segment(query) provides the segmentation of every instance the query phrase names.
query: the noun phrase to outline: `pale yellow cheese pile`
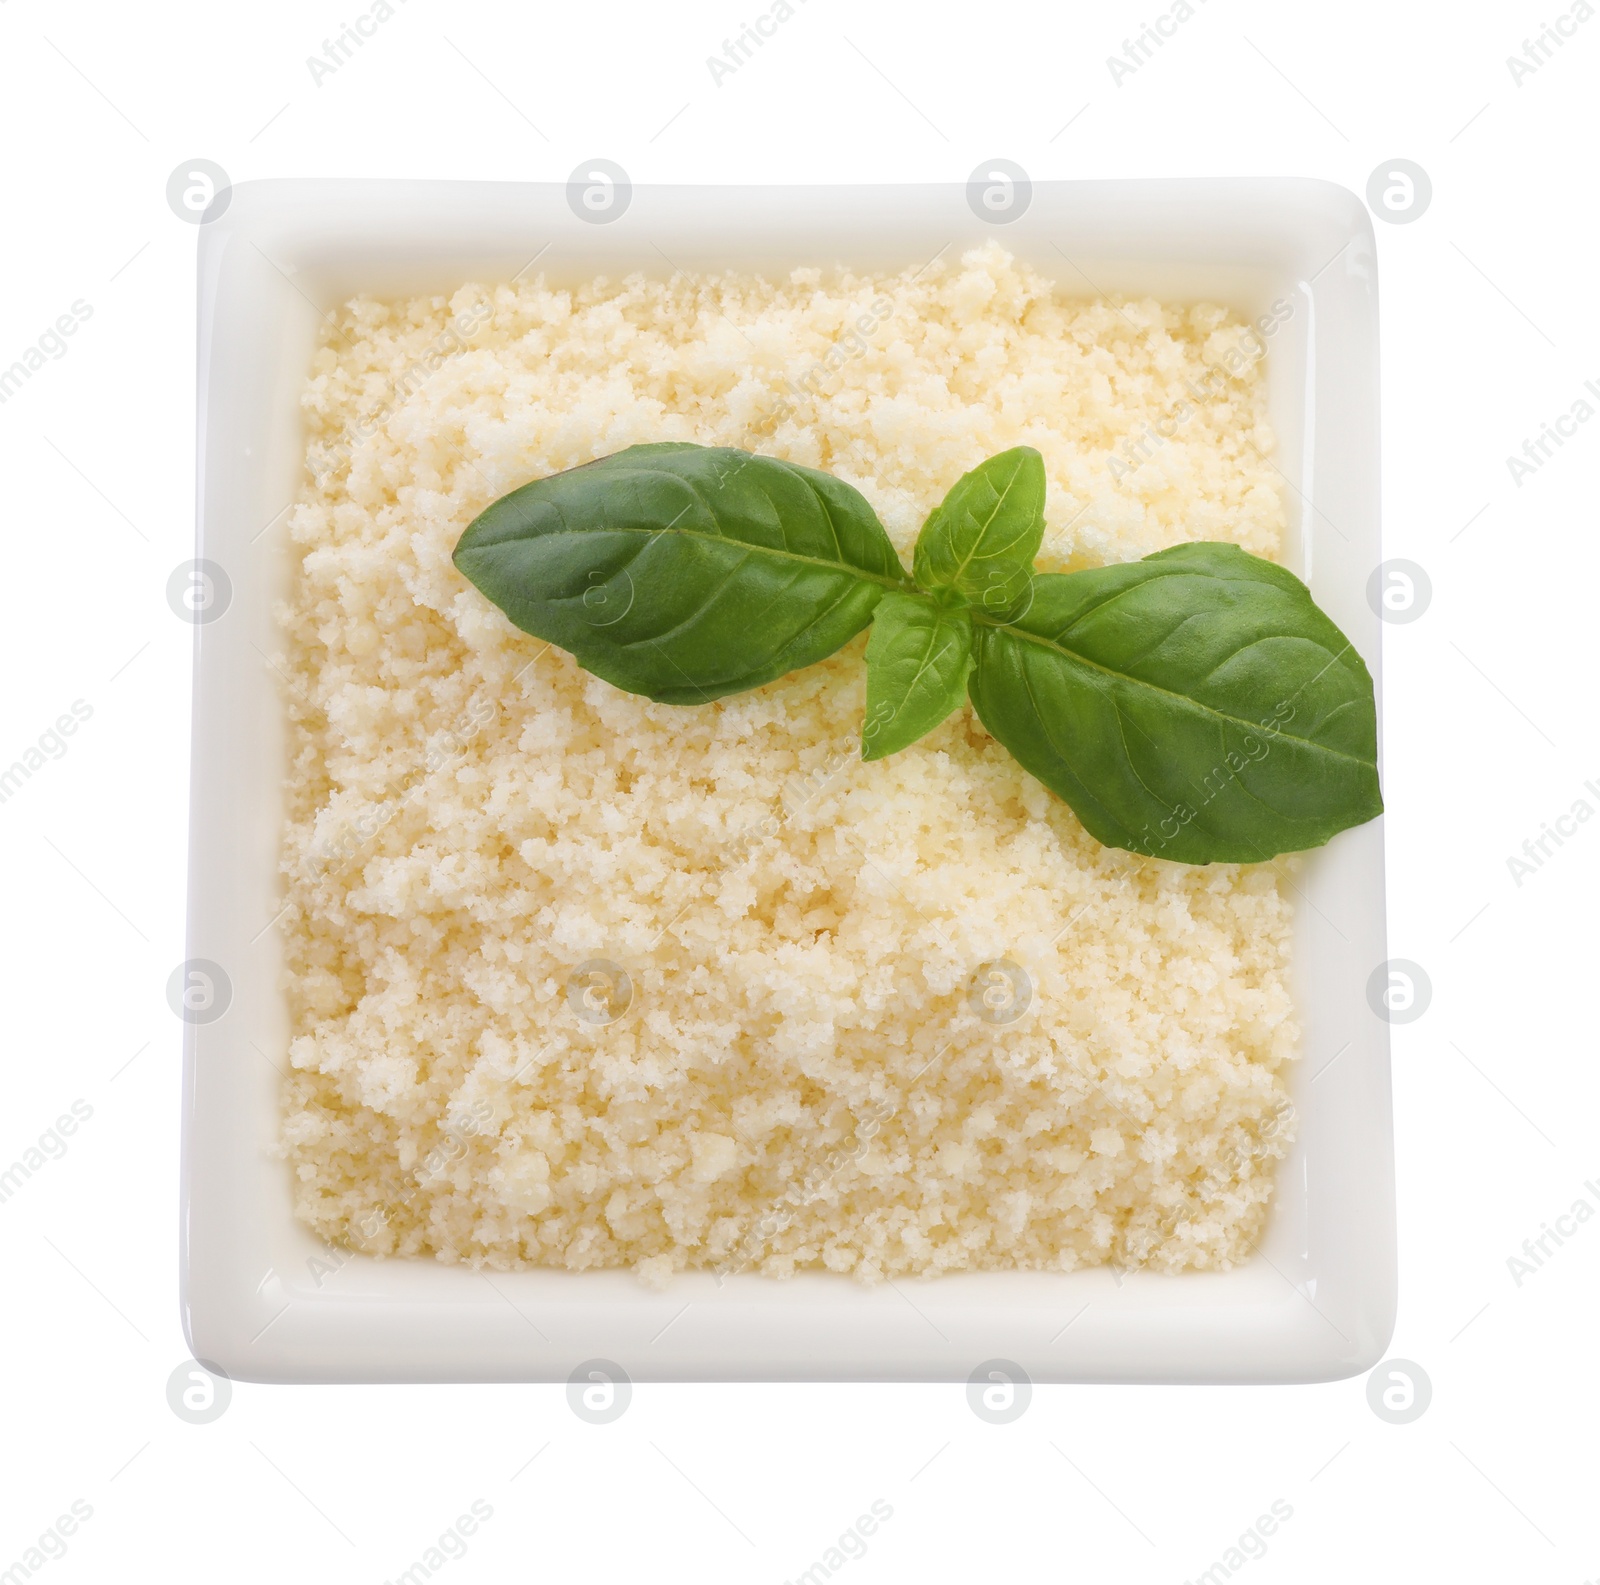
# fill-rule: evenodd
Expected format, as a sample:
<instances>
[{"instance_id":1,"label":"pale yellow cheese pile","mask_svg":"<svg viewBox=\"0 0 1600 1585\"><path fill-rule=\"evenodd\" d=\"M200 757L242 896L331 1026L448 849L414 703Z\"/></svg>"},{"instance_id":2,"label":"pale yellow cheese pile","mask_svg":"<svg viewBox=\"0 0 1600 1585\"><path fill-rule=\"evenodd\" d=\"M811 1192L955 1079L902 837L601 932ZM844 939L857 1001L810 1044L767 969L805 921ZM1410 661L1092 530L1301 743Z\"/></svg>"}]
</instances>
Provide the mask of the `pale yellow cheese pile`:
<instances>
[{"instance_id":1,"label":"pale yellow cheese pile","mask_svg":"<svg viewBox=\"0 0 1600 1585\"><path fill-rule=\"evenodd\" d=\"M1050 479L1045 567L1132 558L1189 538L1227 539L1275 556L1284 522L1265 414L1260 338L1220 308L1076 300L992 246L891 277L636 277L564 290L537 280L406 302L354 301L326 338L305 396L312 478L290 522L302 565L284 619L293 749L284 863L293 1041L283 1137L301 1216L322 1235L365 1251L577 1268L632 1266L653 1282L684 1266L783 1274L808 1265L866 1277L1001 1267L1224 1266L1250 1253L1292 1128L1281 1073L1298 1040L1287 983L1291 914L1279 866L1188 868L1105 850L963 710L914 748L871 766L858 761L864 638L825 664L708 707L657 706L619 692L513 627L452 568L451 550L473 515L511 487L641 441L737 444L839 473L873 501L907 563L920 522L964 469L1019 442L1042 451ZM1028 1008L1010 1023L984 1017L973 974L998 959L1027 976ZM1011 968L979 979L1007 1015Z\"/></svg>"}]
</instances>

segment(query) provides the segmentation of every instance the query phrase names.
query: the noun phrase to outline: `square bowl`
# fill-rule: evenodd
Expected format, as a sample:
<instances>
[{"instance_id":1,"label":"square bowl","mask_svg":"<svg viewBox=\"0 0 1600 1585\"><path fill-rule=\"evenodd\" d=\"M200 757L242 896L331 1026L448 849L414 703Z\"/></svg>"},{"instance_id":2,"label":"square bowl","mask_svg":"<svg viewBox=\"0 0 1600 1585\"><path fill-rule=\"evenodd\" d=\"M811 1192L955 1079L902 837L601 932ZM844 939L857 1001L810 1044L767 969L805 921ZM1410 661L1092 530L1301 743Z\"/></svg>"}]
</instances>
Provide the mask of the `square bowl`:
<instances>
[{"instance_id":1,"label":"square bowl","mask_svg":"<svg viewBox=\"0 0 1600 1585\"><path fill-rule=\"evenodd\" d=\"M1289 1080L1300 1135L1280 1169L1267 1231L1254 1256L1228 1272L980 1272L868 1287L849 1277L807 1271L786 1280L692 1271L653 1292L628 1271L482 1271L420 1259L376 1259L326 1245L293 1217L289 1169L273 1156L289 1030L277 920L286 736L273 607L289 590L293 557L282 522L304 469L298 399L324 315L352 295L448 292L463 282L507 280L533 264L556 283L678 268L782 271L804 264L894 270L995 238L1073 296L1112 294L1223 302L1253 320L1287 298L1266 369L1288 507L1287 560L1378 675L1380 624L1364 593L1379 558L1377 295L1372 229L1364 206L1344 188L1302 179L1039 182L1000 224L960 185L825 187L638 187L603 225L562 184L288 180L242 184L199 238L198 556L227 577L232 601L196 623L187 980L199 1005L186 1012L181 1238L182 1319L194 1356L241 1380L284 1381L561 1381L601 1360L637 1379L969 1379L979 1366L1014 1366L1034 1381L1280 1382L1334 1379L1371 1367L1389 1341L1397 1299L1388 1026L1368 1002L1368 980L1386 957L1382 820L1346 832L1310 856L1296 886L1294 995L1305 1044Z\"/></svg>"}]
</instances>

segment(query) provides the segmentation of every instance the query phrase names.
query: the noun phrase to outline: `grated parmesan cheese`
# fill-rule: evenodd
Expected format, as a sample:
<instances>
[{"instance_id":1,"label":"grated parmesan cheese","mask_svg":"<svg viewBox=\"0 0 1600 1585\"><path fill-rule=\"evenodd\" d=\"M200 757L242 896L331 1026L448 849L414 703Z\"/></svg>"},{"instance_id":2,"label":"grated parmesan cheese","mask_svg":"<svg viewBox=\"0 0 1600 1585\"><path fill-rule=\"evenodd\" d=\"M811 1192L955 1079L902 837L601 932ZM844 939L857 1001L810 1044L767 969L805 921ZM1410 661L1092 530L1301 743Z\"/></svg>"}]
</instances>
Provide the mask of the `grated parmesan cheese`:
<instances>
[{"instance_id":1,"label":"grated parmesan cheese","mask_svg":"<svg viewBox=\"0 0 1600 1585\"><path fill-rule=\"evenodd\" d=\"M1020 442L1041 450L1050 480L1044 569L1130 559L1187 539L1225 539L1276 556L1283 530L1256 332L1220 307L1075 300L992 244L915 274L632 277L570 289L535 280L401 302L352 301L325 338L304 397L310 479L290 521L300 566L283 618L293 747L285 842L287 973L294 1028L282 1140L301 1218L323 1236L363 1251L508 1266L633 1267L655 1283L686 1267L785 1275L802 1266L877 1276L989 1268L1224 1267L1250 1253L1292 1130L1282 1073L1299 1039L1287 984L1291 912L1279 885L1288 865L1183 867L1104 849L963 710L912 749L870 766L859 761L864 636L827 663L710 707L662 707L614 690L512 626L452 568L454 543L474 514L515 485L648 439L741 445L840 474L873 501L907 564L919 524L963 470Z\"/></svg>"}]
</instances>

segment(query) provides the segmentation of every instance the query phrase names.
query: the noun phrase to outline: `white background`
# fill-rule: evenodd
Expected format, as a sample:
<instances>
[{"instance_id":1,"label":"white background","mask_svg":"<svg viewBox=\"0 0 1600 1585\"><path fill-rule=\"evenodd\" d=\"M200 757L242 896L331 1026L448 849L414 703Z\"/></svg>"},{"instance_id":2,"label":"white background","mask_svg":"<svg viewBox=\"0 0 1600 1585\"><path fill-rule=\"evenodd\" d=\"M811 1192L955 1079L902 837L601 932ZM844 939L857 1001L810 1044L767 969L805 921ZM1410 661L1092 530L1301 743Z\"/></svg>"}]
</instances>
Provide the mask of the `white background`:
<instances>
[{"instance_id":1,"label":"white background","mask_svg":"<svg viewBox=\"0 0 1600 1585\"><path fill-rule=\"evenodd\" d=\"M716 86L705 63L761 0L597 7L402 0L359 54L317 85L305 62L365 0L282 0L271 7L62 5L0 0L0 130L4 186L0 368L82 298L93 317L0 411L2 764L21 755L79 698L94 712L67 748L0 806L5 1032L0 1167L18 1157L77 1099L94 1109L67 1149L0 1205L0 1572L78 1498L94 1513L42 1572L63 1582L142 1570L169 1579L385 1581L405 1570L477 1498L494 1509L445 1583L556 1576L783 1582L804 1570L876 1498L894 1509L847 1578L1193 1579L1278 1498L1293 1508L1250 1581L1409 1577L1573 1582L1600 1576L1595 1475L1597 1217L1518 1285L1506 1262L1580 1196L1600 1207L1593 942L1600 822L1585 826L1519 887L1506 860L1600 779L1593 664L1597 601L1593 422L1519 485L1505 459L1599 382L1592 149L1600 17L1518 85L1506 59L1567 6L1369 3L1316 8L1203 0L1162 51L1117 86L1105 60L1166 4L859 5L803 0L756 58ZM1390 952L1425 966L1435 992L1426 1016L1394 1031L1402 1307L1391 1353L1422 1364L1435 1394L1420 1420L1391 1426L1369 1409L1364 1381L1275 1389L1041 1387L1014 1424L983 1424L958 1386L637 1386L628 1413L605 1427L577 1420L561 1386L294 1388L241 1385L215 1424L187 1425L166 1406L166 1379L187 1354L177 1319L176 1216L180 1033L162 989L182 950L189 629L167 608L167 577L192 552L194 231L166 207L168 173L201 156L232 174L556 179L595 156L619 160L635 182L958 180L995 155L1050 177L1288 174L1326 177L1361 192L1380 163L1407 157L1432 176L1432 206L1413 224L1377 223L1383 301L1385 552L1425 566L1434 596L1421 620L1385 629Z\"/></svg>"}]
</instances>

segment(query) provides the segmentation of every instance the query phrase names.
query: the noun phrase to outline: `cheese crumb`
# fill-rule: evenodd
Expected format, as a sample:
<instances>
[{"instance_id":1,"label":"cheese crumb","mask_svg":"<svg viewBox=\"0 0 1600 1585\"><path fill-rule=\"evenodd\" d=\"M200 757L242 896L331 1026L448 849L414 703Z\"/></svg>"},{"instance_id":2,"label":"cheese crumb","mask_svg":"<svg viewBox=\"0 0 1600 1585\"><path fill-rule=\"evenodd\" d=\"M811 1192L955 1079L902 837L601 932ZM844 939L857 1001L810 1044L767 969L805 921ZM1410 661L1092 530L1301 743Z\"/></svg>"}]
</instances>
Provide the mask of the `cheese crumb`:
<instances>
[{"instance_id":1,"label":"cheese crumb","mask_svg":"<svg viewBox=\"0 0 1600 1585\"><path fill-rule=\"evenodd\" d=\"M691 1137L690 1144L692 1159L690 1178L697 1184L708 1185L729 1173L737 1163L739 1152L735 1140L723 1134L707 1133Z\"/></svg>"}]
</instances>

